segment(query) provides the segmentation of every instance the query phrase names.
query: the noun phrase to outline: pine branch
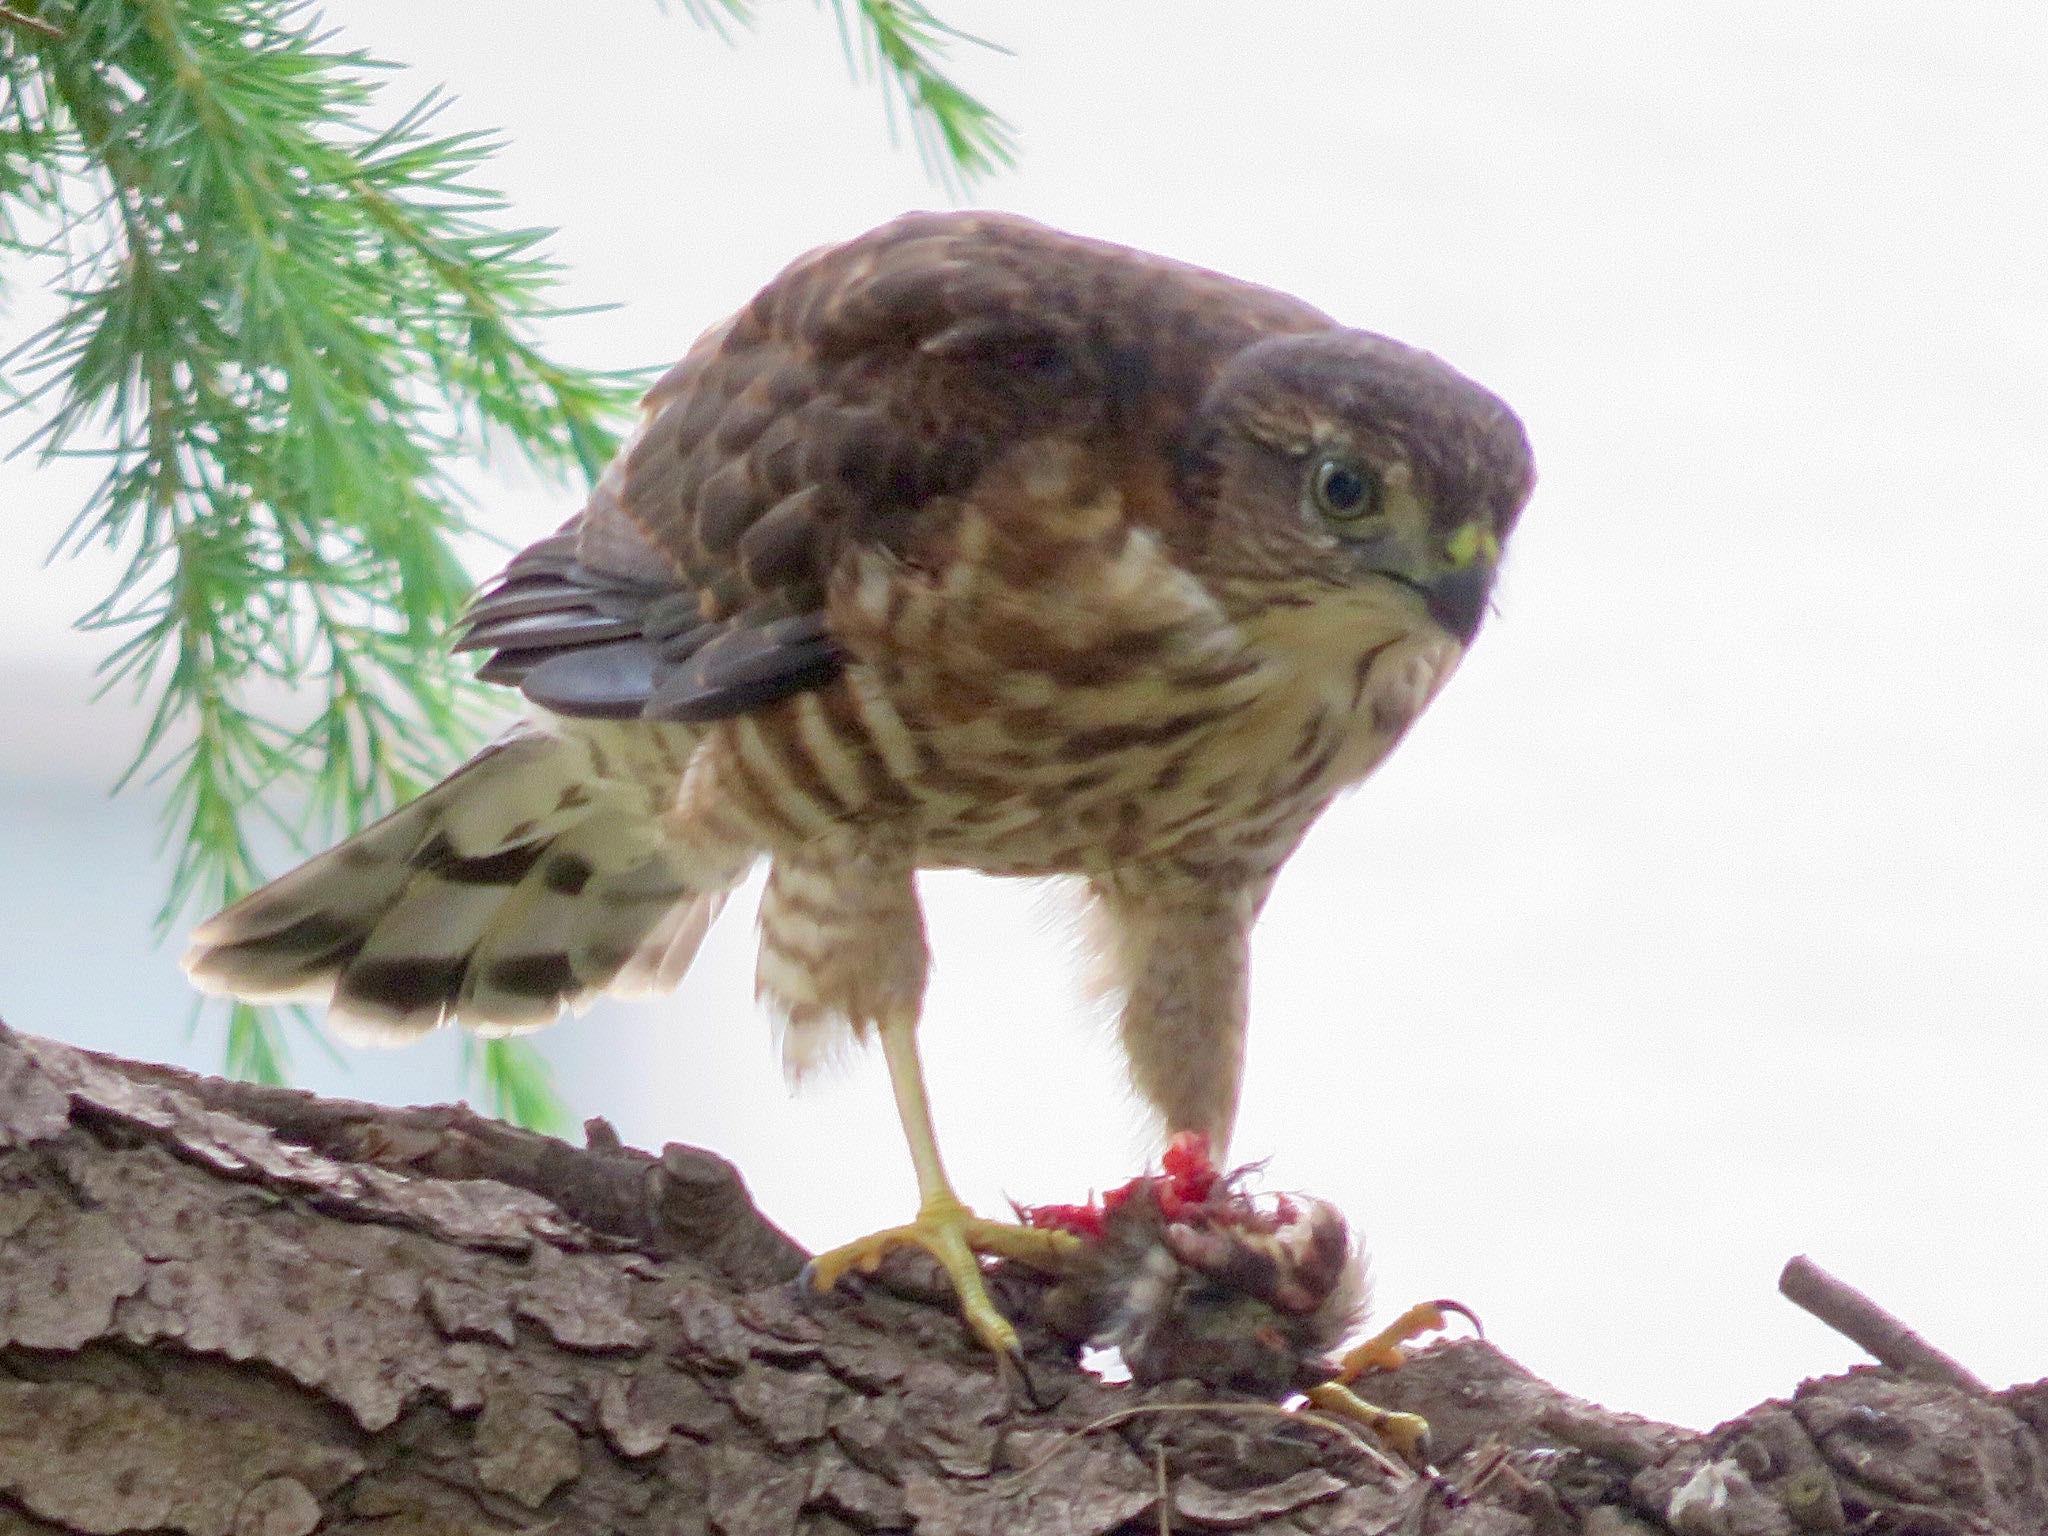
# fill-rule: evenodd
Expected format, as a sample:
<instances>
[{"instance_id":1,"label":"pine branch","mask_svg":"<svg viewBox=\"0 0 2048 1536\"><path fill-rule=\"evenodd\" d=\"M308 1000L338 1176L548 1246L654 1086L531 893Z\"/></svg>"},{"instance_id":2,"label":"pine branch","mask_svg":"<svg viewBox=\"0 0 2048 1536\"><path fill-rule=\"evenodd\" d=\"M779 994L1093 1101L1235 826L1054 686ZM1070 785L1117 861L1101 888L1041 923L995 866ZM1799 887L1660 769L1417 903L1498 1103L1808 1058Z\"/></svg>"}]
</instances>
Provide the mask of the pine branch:
<instances>
[{"instance_id":1,"label":"pine branch","mask_svg":"<svg viewBox=\"0 0 2048 1536\"><path fill-rule=\"evenodd\" d=\"M998 45L942 22L921 0L828 0L849 62L859 82L879 86L892 139L905 124L927 173L950 192L960 196L990 174L1016 164L1017 146L1014 128L981 99L961 87L943 68L949 51L956 42L1005 53ZM690 19L727 41L754 19L756 0L679 0Z\"/></svg>"},{"instance_id":2,"label":"pine branch","mask_svg":"<svg viewBox=\"0 0 2048 1536\"><path fill-rule=\"evenodd\" d=\"M987 105L954 82L940 66L955 42L1001 51L997 45L954 28L934 15L920 0L831 0L843 37L847 37L849 2L861 33L858 48L849 40L848 51L862 78L881 84L893 131L899 110L904 116L928 174L959 193L993 172L1016 164L1017 146L1013 128Z\"/></svg>"},{"instance_id":3,"label":"pine branch","mask_svg":"<svg viewBox=\"0 0 2048 1536\"><path fill-rule=\"evenodd\" d=\"M382 128L375 123L380 60L332 45L305 4L242 0L86 0L37 9L47 28L0 30L0 233L56 217L66 311L7 357L20 399L44 416L30 439L43 455L81 454L104 461L105 473L63 540L65 550L104 544L125 559L115 590L81 621L111 638L104 680L156 701L130 770L164 783L173 871L158 927L237 897L260 878L252 834L279 801L303 800L304 815L283 827L302 843L354 826L415 791L477 740L481 698L441 643L471 585L454 545L474 527L447 465L507 437L541 470L594 476L610 454L635 381L557 364L534 341L557 270L537 249L546 232L498 227L503 201L475 179L496 145L483 135L432 135L433 96ZM522 1116L561 1119L537 1063L501 1043L478 1057L486 1095ZM230 1068L272 1081L285 1070L285 1042L268 1014L238 1006L228 1016ZM277 719L278 698L302 701L298 716Z\"/></svg>"}]
</instances>

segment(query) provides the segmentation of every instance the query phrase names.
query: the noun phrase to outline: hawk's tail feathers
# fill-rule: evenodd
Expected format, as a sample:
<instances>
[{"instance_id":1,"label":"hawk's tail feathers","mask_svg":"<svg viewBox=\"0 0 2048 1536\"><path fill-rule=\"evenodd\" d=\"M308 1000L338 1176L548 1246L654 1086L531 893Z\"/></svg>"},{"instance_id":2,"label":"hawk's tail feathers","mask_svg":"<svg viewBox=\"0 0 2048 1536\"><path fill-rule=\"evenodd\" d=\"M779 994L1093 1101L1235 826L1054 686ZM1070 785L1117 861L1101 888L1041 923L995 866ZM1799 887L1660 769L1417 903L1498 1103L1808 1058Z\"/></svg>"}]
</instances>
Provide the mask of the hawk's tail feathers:
<instances>
[{"instance_id":1,"label":"hawk's tail feathers","mask_svg":"<svg viewBox=\"0 0 2048 1536\"><path fill-rule=\"evenodd\" d=\"M330 1028L356 1043L400 1044L451 1020L488 1035L537 1028L609 991L646 991L674 985L692 958L726 889L745 869L730 858L696 860L667 842L642 787L605 782L595 774L585 745L533 731L497 743L413 802L199 925L184 965L198 987L251 1000L328 1001Z\"/></svg>"}]
</instances>

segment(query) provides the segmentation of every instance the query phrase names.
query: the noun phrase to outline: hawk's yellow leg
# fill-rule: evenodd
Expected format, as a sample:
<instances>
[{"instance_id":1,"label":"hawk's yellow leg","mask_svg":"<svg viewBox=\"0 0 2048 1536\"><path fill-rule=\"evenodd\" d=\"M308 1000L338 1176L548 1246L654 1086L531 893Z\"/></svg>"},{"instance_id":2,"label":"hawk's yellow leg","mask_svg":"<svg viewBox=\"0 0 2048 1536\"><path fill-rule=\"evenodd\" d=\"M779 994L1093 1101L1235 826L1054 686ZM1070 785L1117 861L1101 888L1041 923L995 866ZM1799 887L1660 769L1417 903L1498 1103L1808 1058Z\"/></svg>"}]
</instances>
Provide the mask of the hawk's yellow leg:
<instances>
[{"instance_id":1,"label":"hawk's yellow leg","mask_svg":"<svg viewBox=\"0 0 2048 1536\"><path fill-rule=\"evenodd\" d=\"M1383 1409L1359 1397L1345 1385L1332 1381L1310 1388L1305 1395L1314 1407L1333 1416L1362 1424L1395 1450L1404 1461L1416 1466L1425 1465L1429 1458L1429 1428L1426 1420L1419 1415Z\"/></svg>"},{"instance_id":2,"label":"hawk's yellow leg","mask_svg":"<svg viewBox=\"0 0 2048 1536\"><path fill-rule=\"evenodd\" d=\"M1315 1407L1334 1416L1364 1424L1412 1464L1425 1464L1429 1454L1429 1430L1426 1420L1415 1414L1382 1409L1358 1396L1347 1385L1365 1371L1397 1369L1404 1361L1400 1345L1420 1335L1444 1328L1446 1307L1471 1316L1454 1303L1429 1301L1413 1305L1380 1330L1344 1354L1334 1379L1309 1390L1305 1395Z\"/></svg>"},{"instance_id":3,"label":"hawk's yellow leg","mask_svg":"<svg viewBox=\"0 0 2048 1536\"><path fill-rule=\"evenodd\" d=\"M1373 1335L1347 1351L1340 1361L1335 1381L1346 1385L1368 1370L1398 1368L1404 1360L1400 1345L1423 1334L1439 1330L1447 1326L1444 1310L1447 1306L1469 1317L1469 1313L1455 1303L1425 1301L1413 1305Z\"/></svg>"},{"instance_id":4,"label":"hawk's yellow leg","mask_svg":"<svg viewBox=\"0 0 2048 1536\"><path fill-rule=\"evenodd\" d=\"M901 1122L917 1174L920 1197L919 1213L911 1223L884 1230L817 1256L809 1268L814 1287L827 1291L851 1269L870 1273L890 1249L906 1246L922 1248L938 1262L958 1296L964 1318L977 1337L1002 1358L1014 1357L1019 1349L1017 1334L990 1297L977 1255L1014 1259L1052 1273L1078 1242L1072 1235L979 1218L959 1199L946 1175L932 1126L928 1098L916 1043L914 1015L886 1018L878 1027Z\"/></svg>"}]
</instances>

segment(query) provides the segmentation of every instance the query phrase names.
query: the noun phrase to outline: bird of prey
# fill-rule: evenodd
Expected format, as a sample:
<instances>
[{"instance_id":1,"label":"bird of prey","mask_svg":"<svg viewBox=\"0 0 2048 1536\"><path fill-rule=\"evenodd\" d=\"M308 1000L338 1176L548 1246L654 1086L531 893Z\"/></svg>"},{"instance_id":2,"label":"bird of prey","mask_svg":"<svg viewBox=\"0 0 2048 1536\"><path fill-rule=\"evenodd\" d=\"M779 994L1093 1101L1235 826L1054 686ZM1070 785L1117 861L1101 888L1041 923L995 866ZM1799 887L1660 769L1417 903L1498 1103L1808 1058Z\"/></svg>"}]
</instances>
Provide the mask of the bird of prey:
<instances>
[{"instance_id":1,"label":"bird of prey","mask_svg":"<svg viewBox=\"0 0 2048 1536\"><path fill-rule=\"evenodd\" d=\"M1506 404L1429 353L1339 323L1297 299L1212 272L995 213L914 214L798 260L696 344L647 394L640 426L575 517L513 560L471 607L454 644L489 653L479 675L525 695L526 721L410 804L200 925L186 965L200 987L253 999L320 999L343 1037L403 1041L450 1021L490 1034L537 1027L601 994L670 988L683 973L723 895L766 859L756 990L778 1017L793 1074L850 1037L880 1038L922 1196L915 1220L819 1258L820 1285L905 1244L938 1258L983 1342L1011 1354L1016 1335L987 1295L977 1254L1032 1257L1049 1236L974 1217L948 1184L932 1129L915 1041L928 966L915 871L943 867L1084 881L1113 976L1131 1079L1170 1132L1203 1132L1221 1154L1236 1112L1246 1028L1248 934L1281 866L1331 799L1372 772L1438 691L1482 625L1501 551L1534 481L1525 433Z\"/></svg>"}]
</instances>

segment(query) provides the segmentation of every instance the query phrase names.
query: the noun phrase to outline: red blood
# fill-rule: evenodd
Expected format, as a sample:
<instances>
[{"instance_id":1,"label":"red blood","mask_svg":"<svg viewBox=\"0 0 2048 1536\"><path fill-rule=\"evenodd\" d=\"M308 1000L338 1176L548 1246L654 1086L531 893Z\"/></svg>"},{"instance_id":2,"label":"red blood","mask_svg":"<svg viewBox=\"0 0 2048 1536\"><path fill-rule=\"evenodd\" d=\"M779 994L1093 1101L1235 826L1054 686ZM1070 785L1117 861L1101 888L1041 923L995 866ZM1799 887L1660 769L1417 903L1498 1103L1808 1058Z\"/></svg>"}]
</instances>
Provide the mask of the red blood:
<instances>
[{"instance_id":1,"label":"red blood","mask_svg":"<svg viewBox=\"0 0 2048 1536\"><path fill-rule=\"evenodd\" d=\"M1142 1175L1103 1192L1100 1197L1084 1204L1053 1204L1017 1208L1022 1222L1037 1229L1067 1231L1088 1239L1101 1239L1106 1218L1135 1196L1148 1194L1164 1217L1171 1222L1208 1203L1223 1184L1212 1160L1207 1135L1187 1130L1174 1135L1162 1156L1162 1174Z\"/></svg>"},{"instance_id":2,"label":"red blood","mask_svg":"<svg viewBox=\"0 0 2048 1536\"><path fill-rule=\"evenodd\" d=\"M1092 1204L1051 1204L1018 1208L1023 1223L1035 1229L1068 1231L1082 1237L1099 1239L1102 1235L1103 1210Z\"/></svg>"},{"instance_id":3,"label":"red blood","mask_svg":"<svg viewBox=\"0 0 2048 1536\"><path fill-rule=\"evenodd\" d=\"M1162 1157L1162 1166L1176 1198L1190 1204L1201 1204L1208 1200L1218 1183L1219 1175L1212 1161L1208 1139L1205 1133L1193 1131L1175 1133Z\"/></svg>"}]
</instances>

